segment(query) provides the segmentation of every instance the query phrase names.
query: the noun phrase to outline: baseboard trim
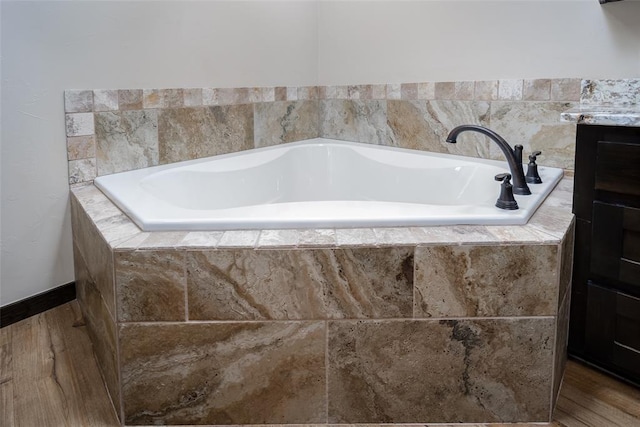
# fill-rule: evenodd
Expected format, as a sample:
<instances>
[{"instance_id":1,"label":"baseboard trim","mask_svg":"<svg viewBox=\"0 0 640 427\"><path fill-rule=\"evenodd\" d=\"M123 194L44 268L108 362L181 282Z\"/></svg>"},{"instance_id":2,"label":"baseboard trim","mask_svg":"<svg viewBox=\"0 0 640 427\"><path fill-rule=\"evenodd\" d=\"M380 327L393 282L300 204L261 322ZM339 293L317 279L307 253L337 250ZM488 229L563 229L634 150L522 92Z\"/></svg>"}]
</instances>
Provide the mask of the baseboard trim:
<instances>
[{"instance_id":1,"label":"baseboard trim","mask_svg":"<svg viewBox=\"0 0 640 427\"><path fill-rule=\"evenodd\" d=\"M0 307L0 329L27 318L58 306L73 300L76 298L76 293L75 282L71 282L63 285L37 295Z\"/></svg>"}]
</instances>

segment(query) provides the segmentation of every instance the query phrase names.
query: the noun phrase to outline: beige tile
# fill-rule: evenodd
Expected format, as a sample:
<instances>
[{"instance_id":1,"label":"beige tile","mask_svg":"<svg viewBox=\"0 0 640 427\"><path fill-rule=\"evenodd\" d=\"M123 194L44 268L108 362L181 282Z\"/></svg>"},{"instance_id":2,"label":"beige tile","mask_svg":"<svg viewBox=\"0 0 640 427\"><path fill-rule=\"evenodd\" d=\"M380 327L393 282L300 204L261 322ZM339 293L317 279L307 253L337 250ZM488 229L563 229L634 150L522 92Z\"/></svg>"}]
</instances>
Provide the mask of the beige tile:
<instances>
[{"instance_id":1,"label":"beige tile","mask_svg":"<svg viewBox=\"0 0 640 427\"><path fill-rule=\"evenodd\" d=\"M148 238L141 242L137 249L164 249L175 248L183 241L187 234L187 231L173 231L161 232L157 231L150 234Z\"/></svg>"},{"instance_id":2,"label":"beige tile","mask_svg":"<svg viewBox=\"0 0 640 427\"><path fill-rule=\"evenodd\" d=\"M317 93L317 88L314 86L308 86L304 87L299 87L298 90L297 99L300 100L315 100L318 98Z\"/></svg>"},{"instance_id":3,"label":"beige tile","mask_svg":"<svg viewBox=\"0 0 640 427\"><path fill-rule=\"evenodd\" d=\"M571 297L570 292L568 292L560 302L556 324L555 349L554 352L555 356L554 365L554 377L552 402L556 403L560 389L567 359L567 352L569 328Z\"/></svg>"},{"instance_id":4,"label":"beige tile","mask_svg":"<svg viewBox=\"0 0 640 427\"><path fill-rule=\"evenodd\" d=\"M286 100L289 101L294 101L298 100L298 88L296 87L286 87Z\"/></svg>"},{"instance_id":5,"label":"beige tile","mask_svg":"<svg viewBox=\"0 0 640 427\"><path fill-rule=\"evenodd\" d=\"M435 83L429 82L425 82L423 83L418 83L417 94L417 99L423 99L430 100L435 99Z\"/></svg>"},{"instance_id":6,"label":"beige tile","mask_svg":"<svg viewBox=\"0 0 640 427\"><path fill-rule=\"evenodd\" d=\"M118 90L118 102L119 110L139 110L143 108L143 89L131 89L129 90Z\"/></svg>"},{"instance_id":7,"label":"beige tile","mask_svg":"<svg viewBox=\"0 0 640 427\"><path fill-rule=\"evenodd\" d=\"M418 99L418 87L417 83L405 83L401 84L401 99L406 100L414 100Z\"/></svg>"},{"instance_id":8,"label":"beige tile","mask_svg":"<svg viewBox=\"0 0 640 427\"><path fill-rule=\"evenodd\" d=\"M118 90L112 90L100 89L93 91L94 105L94 111L98 112L101 111L113 111L118 110Z\"/></svg>"},{"instance_id":9,"label":"beige tile","mask_svg":"<svg viewBox=\"0 0 640 427\"><path fill-rule=\"evenodd\" d=\"M469 100L469 101L474 99L474 91L475 83L472 81L461 81L459 82L455 82L454 87L454 99L459 100Z\"/></svg>"},{"instance_id":10,"label":"beige tile","mask_svg":"<svg viewBox=\"0 0 640 427\"><path fill-rule=\"evenodd\" d=\"M180 108L184 106L184 93L183 89L161 89L160 94L163 100L164 107L169 108Z\"/></svg>"},{"instance_id":11,"label":"beige tile","mask_svg":"<svg viewBox=\"0 0 640 427\"><path fill-rule=\"evenodd\" d=\"M401 83L394 83L392 84L387 84L386 87L386 99L390 100L395 99L401 99L402 97Z\"/></svg>"},{"instance_id":12,"label":"beige tile","mask_svg":"<svg viewBox=\"0 0 640 427\"><path fill-rule=\"evenodd\" d=\"M301 247L335 247L336 243L336 234L334 229L304 229L299 231L299 240L298 245Z\"/></svg>"},{"instance_id":13,"label":"beige tile","mask_svg":"<svg viewBox=\"0 0 640 427\"><path fill-rule=\"evenodd\" d=\"M376 236L372 228L362 228L346 229L340 228L336 230L336 238L338 246L375 246L377 242Z\"/></svg>"},{"instance_id":14,"label":"beige tile","mask_svg":"<svg viewBox=\"0 0 640 427\"><path fill-rule=\"evenodd\" d=\"M576 125L571 123L561 123L558 118L561 112L573 107L572 103L548 102L508 102L494 101L491 107L491 128L512 145L520 144L524 146L524 158L533 151L538 150L542 151L542 155L538 157L538 164L548 166L572 169L575 155L575 139ZM496 144L490 144L491 157L497 159L503 159L503 155Z\"/></svg>"},{"instance_id":15,"label":"beige tile","mask_svg":"<svg viewBox=\"0 0 640 427\"><path fill-rule=\"evenodd\" d=\"M97 177L96 161L95 158L86 158L88 159L70 160L68 164L69 182L70 185L87 182L90 182Z\"/></svg>"},{"instance_id":16,"label":"beige tile","mask_svg":"<svg viewBox=\"0 0 640 427\"><path fill-rule=\"evenodd\" d=\"M193 248L215 248L220 240L224 232L222 231L195 231L187 233L185 237L177 244L178 247Z\"/></svg>"},{"instance_id":17,"label":"beige tile","mask_svg":"<svg viewBox=\"0 0 640 427\"><path fill-rule=\"evenodd\" d=\"M325 373L325 326L323 322L255 322L248 323L184 324L147 325L134 324L122 326L120 330L124 411L126 424L253 424L286 423L322 423L326 418Z\"/></svg>"},{"instance_id":18,"label":"beige tile","mask_svg":"<svg viewBox=\"0 0 640 427\"><path fill-rule=\"evenodd\" d=\"M499 100L522 100L523 94L523 80L506 79L508 80L499 80L498 97Z\"/></svg>"},{"instance_id":19,"label":"beige tile","mask_svg":"<svg viewBox=\"0 0 640 427\"><path fill-rule=\"evenodd\" d=\"M102 112L96 113L96 127L97 161L98 175L101 175L158 165L158 119L156 110L134 110L130 111Z\"/></svg>"},{"instance_id":20,"label":"beige tile","mask_svg":"<svg viewBox=\"0 0 640 427\"><path fill-rule=\"evenodd\" d=\"M378 100L343 100L339 99L321 101L320 123L320 133L322 137L351 141L387 145L395 145L392 132L387 123L386 106L386 101Z\"/></svg>"},{"instance_id":21,"label":"beige tile","mask_svg":"<svg viewBox=\"0 0 640 427\"><path fill-rule=\"evenodd\" d=\"M218 89L212 88L203 88L202 91L202 97L203 105L206 106L211 106L220 105L220 103L218 93Z\"/></svg>"},{"instance_id":22,"label":"beige tile","mask_svg":"<svg viewBox=\"0 0 640 427\"><path fill-rule=\"evenodd\" d=\"M435 100L451 100L455 99L455 82L435 82Z\"/></svg>"},{"instance_id":23,"label":"beige tile","mask_svg":"<svg viewBox=\"0 0 640 427\"><path fill-rule=\"evenodd\" d=\"M159 163L163 164L205 157L239 151L253 148L253 105L225 105L202 108L161 109L158 114L158 135Z\"/></svg>"},{"instance_id":24,"label":"beige tile","mask_svg":"<svg viewBox=\"0 0 640 427\"><path fill-rule=\"evenodd\" d=\"M413 252L411 248L390 248L380 249L356 248L340 250L236 250L188 251L187 256L189 319L194 320L324 319L329 318L388 318L411 317L412 308Z\"/></svg>"},{"instance_id":25,"label":"beige tile","mask_svg":"<svg viewBox=\"0 0 640 427\"><path fill-rule=\"evenodd\" d=\"M184 107L195 107L204 105L203 102L203 89L199 88L188 88L183 90L184 102Z\"/></svg>"},{"instance_id":26,"label":"beige tile","mask_svg":"<svg viewBox=\"0 0 640 427\"><path fill-rule=\"evenodd\" d=\"M74 160L91 158L95 158L96 152L95 135L85 135L87 136L67 137L67 146L68 160Z\"/></svg>"},{"instance_id":27,"label":"beige tile","mask_svg":"<svg viewBox=\"0 0 640 427\"><path fill-rule=\"evenodd\" d=\"M94 121L94 113L72 113L70 114L66 114L65 118L66 120L66 137L84 136L91 135L95 133Z\"/></svg>"},{"instance_id":28,"label":"beige tile","mask_svg":"<svg viewBox=\"0 0 640 427\"><path fill-rule=\"evenodd\" d=\"M528 101L546 101L550 100L551 83L551 79L525 79L523 87L523 100Z\"/></svg>"},{"instance_id":29,"label":"beige tile","mask_svg":"<svg viewBox=\"0 0 640 427\"><path fill-rule=\"evenodd\" d=\"M511 422L524 421L537 422L548 421L550 414L551 374L554 318L533 319L386 321L329 321L328 355L328 423L409 423L418 420L429 423L468 423L494 421Z\"/></svg>"},{"instance_id":30,"label":"beige tile","mask_svg":"<svg viewBox=\"0 0 640 427\"><path fill-rule=\"evenodd\" d=\"M161 94L161 89L143 89L143 108L165 108L164 100Z\"/></svg>"},{"instance_id":31,"label":"beige tile","mask_svg":"<svg viewBox=\"0 0 640 427\"><path fill-rule=\"evenodd\" d=\"M318 120L319 108L318 101L294 101L292 102L274 102L257 104L254 109L255 143L255 147L262 147L319 137L319 125Z\"/></svg>"},{"instance_id":32,"label":"beige tile","mask_svg":"<svg viewBox=\"0 0 640 427\"><path fill-rule=\"evenodd\" d=\"M446 143L446 138L450 130L461 123L467 123L478 124L487 126L489 122L489 103L482 101L387 101L387 125L392 129L395 146L406 148L479 157L489 157L489 142L481 135L468 132L461 135L457 144Z\"/></svg>"},{"instance_id":33,"label":"beige tile","mask_svg":"<svg viewBox=\"0 0 640 427\"><path fill-rule=\"evenodd\" d=\"M492 80L488 81L476 81L474 89L474 100L488 101L497 100L498 98L498 86L499 84L497 80Z\"/></svg>"},{"instance_id":34,"label":"beige tile","mask_svg":"<svg viewBox=\"0 0 640 427\"><path fill-rule=\"evenodd\" d=\"M560 304L564 299L570 288L572 279L573 262L575 231L575 220L568 229L562 243L560 253L560 273L559 282L558 303Z\"/></svg>"},{"instance_id":35,"label":"beige tile","mask_svg":"<svg viewBox=\"0 0 640 427\"><path fill-rule=\"evenodd\" d=\"M218 244L219 247L224 248L253 248L257 243L260 234L260 230L230 230L224 232L224 233Z\"/></svg>"},{"instance_id":36,"label":"beige tile","mask_svg":"<svg viewBox=\"0 0 640 427\"><path fill-rule=\"evenodd\" d=\"M275 87L274 93L275 97L275 101L286 101L287 99L287 91L286 87Z\"/></svg>"},{"instance_id":37,"label":"beige tile","mask_svg":"<svg viewBox=\"0 0 640 427\"><path fill-rule=\"evenodd\" d=\"M577 78L566 78L564 79L555 79L551 80L551 100L556 101L572 101L576 102L580 100L581 86L581 79Z\"/></svg>"},{"instance_id":38,"label":"beige tile","mask_svg":"<svg viewBox=\"0 0 640 427\"><path fill-rule=\"evenodd\" d=\"M372 99L382 100L386 99L386 89L387 91L386 85L378 84L376 85L372 85Z\"/></svg>"},{"instance_id":39,"label":"beige tile","mask_svg":"<svg viewBox=\"0 0 640 427\"><path fill-rule=\"evenodd\" d=\"M350 98L349 97L348 86L335 86L335 99L341 99L345 100Z\"/></svg>"},{"instance_id":40,"label":"beige tile","mask_svg":"<svg viewBox=\"0 0 640 427\"><path fill-rule=\"evenodd\" d=\"M131 252L115 252L115 269L118 315L118 322L175 321L182 321L186 320L185 297L185 257L184 252L172 251L131 251Z\"/></svg>"},{"instance_id":41,"label":"beige tile","mask_svg":"<svg viewBox=\"0 0 640 427\"><path fill-rule=\"evenodd\" d=\"M384 228L373 228L374 236L375 234L377 244L380 246L410 245L415 243L415 238L410 228L406 227L386 227Z\"/></svg>"},{"instance_id":42,"label":"beige tile","mask_svg":"<svg viewBox=\"0 0 640 427\"><path fill-rule=\"evenodd\" d=\"M273 87L263 87L259 88L261 95L261 101L259 102L275 102L275 88Z\"/></svg>"},{"instance_id":43,"label":"beige tile","mask_svg":"<svg viewBox=\"0 0 640 427\"><path fill-rule=\"evenodd\" d=\"M552 316L556 314L557 304L559 267L557 257L558 245L519 245L497 246L455 245L457 246L442 246L420 247L416 249L415 274L414 317L493 317L516 316Z\"/></svg>"},{"instance_id":44,"label":"beige tile","mask_svg":"<svg viewBox=\"0 0 640 427\"><path fill-rule=\"evenodd\" d=\"M66 90L64 93L65 108L65 112L68 113L93 112L93 92L90 90Z\"/></svg>"},{"instance_id":45,"label":"beige tile","mask_svg":"<svg viewBox=\"0 0 640 427\"><path fill-rule=\"evenodd\" d=\"M296 247L300 239L300 231L293 229L275 229L273 230L262 230L257 245L259 248L272 247L286 248L287 247Z\"/></svg>"}]
</instances>

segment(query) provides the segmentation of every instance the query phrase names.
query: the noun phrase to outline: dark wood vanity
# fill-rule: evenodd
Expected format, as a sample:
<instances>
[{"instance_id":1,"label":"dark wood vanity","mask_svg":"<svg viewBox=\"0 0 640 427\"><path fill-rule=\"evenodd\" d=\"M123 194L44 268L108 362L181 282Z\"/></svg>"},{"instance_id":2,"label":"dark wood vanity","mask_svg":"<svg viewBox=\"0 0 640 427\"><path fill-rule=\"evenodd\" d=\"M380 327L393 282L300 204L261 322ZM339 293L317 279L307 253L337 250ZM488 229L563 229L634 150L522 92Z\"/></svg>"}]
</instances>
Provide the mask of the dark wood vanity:
<instances>
[{"instance_id":1,"label":"dark wood vanity","mask_svg":"<svg viewBox=\"0 0 640 427\"><path fill-rule=\"evenodd\" d=\"M640 386L640 127L607 126L578 124L577 130L573 212L576 216L576 228L569 345L569 354Z\"/></svg>"}]
</instances>

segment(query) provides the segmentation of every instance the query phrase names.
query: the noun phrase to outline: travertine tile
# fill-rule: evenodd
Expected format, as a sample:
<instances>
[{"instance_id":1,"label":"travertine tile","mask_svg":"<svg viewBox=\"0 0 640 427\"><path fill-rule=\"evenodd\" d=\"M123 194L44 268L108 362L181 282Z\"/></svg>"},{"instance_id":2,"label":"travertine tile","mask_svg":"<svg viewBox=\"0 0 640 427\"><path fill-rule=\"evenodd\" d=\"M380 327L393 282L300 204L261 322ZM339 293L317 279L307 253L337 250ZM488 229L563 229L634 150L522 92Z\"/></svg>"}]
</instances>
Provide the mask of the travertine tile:
<instances>
[{"instance_id":1,"label":"travertine tile","mask_svg":"<svg viewBox=\"0 0 640 427\"><path fill-rule=\"evenodd\" d=\"M488 81L476 81L474 91L474 100L488 101L497 100L498 98L498 86L499 84L497 80L492 80Z\"/></svg>"},{"instance_id":2,"label":"travertine tile","mask_svg":"<svg viewBox=\"0 0 640 427\"><path fill-rule=\"evenodd\" d=\"M455 82L435 82L435 100L451 100L455 99Z\"/></svg>"},{"instance_id":3,"label":"travertine tile","mask_svg":"<svg viewBox=\"0 0 640 427\"><path fill-rule=\"evenodd\" d=\"M336 238L338 246L375 246L377 242L376 236L371 228L362 228L346 229L340 228L336 230Z\"/></svg>"},{"instance_id":4,"label":"travertine tile","mask_svg":"<svg viewBox=\"0 0 640 427\"><path fill-rule=\"evenodd\" d=\"M186 320L185 307L185 257L184 252L172 251L146 251L115 252L115 270L118 316L118 322L171 321L182 321Z\"/></svg>"},{"instance_id":5,"label":"travertine tile","mask_svg":"<svg viewBox=\"0 0 640 427\"><path fill-rule=\"evenodd\" d=\"M206 106L213 106L220 105L220 103L218 93L218 89L214 88L203 88L202 91L202 95L203 105Z\"/></svg>"},{"instance_id":6,"label":"travertine tile","mask_svg":"<svg viewBox=\"0 0 640 427\"><path fill-rule=\"evenodd\" d=\"M255 131L255 146L260 147L273 145L314 138L319 137L319 125L318 121L319 109L318 101L296 101L292 102L277 102L257 104L254 109L255 115L254 121Z\"/></svg>"},{"instance_id":7,"label":"travertine tile","mask_svg":"<svg viewBox=\"0 0 640 427\"><path fill-rule=\"evenodd\" d=\"M459 100L474 100L474 89L475 85L473 81L458 81L460 82L455 82L454 87L454 99Z\"/></svg>"},{"instance_id":8,"label":"travertine tile","mask_svg":"<svg viewBox=\"0 0 640 427\"><path fill-rule=\"evenodd\" d=\"M380 84L376 84L378 85L372 85L372 99L381 100L382 100L386 99L386 95L387 91L386 85ZM329 99L328 96L327 99Z\"/></svg>"},{"instance_id":9,"label":"travertine tile","mask_svg":"<svg viewBox=\"0 0 640 427\"><path fill-rule=\"evenodd\" d=\"M428 100L435 99L435 83L431 82L424 82L422 83L418 83L417 94L417 99L426 99Z\"/></svg>"},{"instance_id":10,"label":"travertine tile","mask_svg":"<svg viewBox=\"0 0 640 427\"><path fill-rule=\"evenodd\" d=\"M415 231L420 231L423 236L421 243L431 243L442 244L446 243L453 244L479 244L484 243L488 244L497 243L495 236L484 226L462 225L457 226L442 226L420 227L413 227Z\"/></svg>"},{"instance_id":11,"label":"travertine tile","mask_svg":"<svg viewBox=\"0 0 640 427\"><path fill-rule=\"evenodd\" d=\"M262 87L257 89L261 90L260 91L261 95L261 101L259 102L275 102L275 88L273 87Z\"/></svg>"},{"instance_id":12,"label":"travertine tile","mask_svg":"<svg viewBox=\"0 0 640 427\"><path fill-rule=\"evenodd\" d=\"M139 110L143 108L143 89L130 89L128 90L118 90L118 104L119 110Z\"/></svg>"},{"instance_id":13,"label":"travertine tile","mask_svg":"<svg viewBox=\"0 0 640 427\"><path fill-rule=\"evenodd\" d=\"M261 231L257 246L261 248L266 247L293 247L297 246L300 239L300 231L293 229L275 229L273 230L263 230Z\"/></svg>"},{"instance_id":14,"label":"travertine tile","mask_svg":"<svg viewBox=\"0 0 640 427\"><path fill-rule=\"evenodd\" d=\"M183 90L184 104L185 107L195 107L204 105L203 102L203 89L199 88L188 88Z\"/></svg>"},{"instance_id":15,"label":"travertine tile","mask_svg":"<svg viewBox=\"0 0 640 427\"><path fill-rule=\"evenodd\" d=\"M387 84L386 87L386 99L391 100L393 99L398 100L402 98L402 94L401 85L400 83L395 83L393 84Z\"/></svg>"},{"instance_id":16,"label":"travertine tile","mask_svg":"<svg viewBox=\"0 0 640 427\"><path fill-rule=\"evenodd\" d=\"M80 183L85 182L89 182L96 178L97 175L96 160L95 158L86 158L88 159L71 160L68 162L69 184L71 185Z\"/></svg>"},{"instance_id":17,"label":"travertine tile","mask_svg":"<svg viewBox=\"0 0 640 427\"><path fill-rule=\"evenodd\" d=\"M388 125L392 130L396 146L406 148L479 157L489 157L489 144L486 138L476 133L468 132L461 134L457 144L446 143L446 138L450 130L461 123L479 124L487 126L489 122L489 103L482 101L387 101Z\"/></svg>"},{"instance_id":18,"label":"travertine tile","mask_svg":"<svg viewBox=\"0 0 640 427\"><path fill-rule=\"evenodd\" d=\"M332 247L336 245L336 235L334 229L303 229L299 231L299 240L298 245L301 247Z\"/></svg>"},{"instance_id":19,"label":"travertine tile","mask_svg":"<svg viewBox=\"0 0 640 427\"><path fill-rule=\"evenodd\" d=\"M85 135L87 136L67 137L67 146L68 160L74 160L91 158L95 158L96 154L95 141L95 135Z\"/></svg>"},{"instance_id":20,"label":"travertine tile","mask_svg":"<svg viewBox=\"0 0 640 427\"><path fill-rule=\"evenodd\" d=\"M530 219L528 223L528 226L534 229L539 230L560 239L564 237L568 228L574 220L574 216L570 211L563 207L558 207L546 206L546 203L541 205Z\"/></svg>"},{"instance_id":21,"label":"travertine tile","mask_svg":"<svg viewBox=\"0 0 640 427\"><path fill-rule=\"evenodd\" d=\"M102 230L101 231L104 238L109 245L119 246L123 242L132 238L139 235L141 231L133 222L127 221L112 227Z\"/></svg>"},{"instance_id":22,"label":"travertine tile","mask_svg":"<svg viewBox=\"0 0 640 427\"><path fill-rule=\"evenodd\" d=\"M410 229L406 227L388 227L382 228L373 228L374 236L375 234L377 244L381 246L393 246L407 244L412 244L416 241L414 235Z\"/></svg>"},{"instance_id":23,"label":"travertine tile","mask_svg":"<svg viewBox=\"0 0 640 427\"><path fill-rule=\"evenodd\" d=\"M572 279L573 261L575 229L575 219L567 231L562 242L561 249L559 286L558 299L559 304L563 301L567 292L570 287Z\"/></svg>"},{"instance_id":24,"label":"travertine tile","mask_svg":"<svg viewBox=\"0 0 640 427\"><path fill-rule=\"evenodd\" d=\"M395 145L393 134L387 123L386 106L386 101L378 100L327 100L321 101L320 126L320 134L324 137L359 142L387 145Z\"/></svg>"},{"instance_id":25,"label":"travertine tile","mask_svg":"<svg viewBox=\"0 0 640 427\"><path fill-rule=\"evenodd\" d=\"M523 87L523 100L528 101L546 101L550 100L551 94L551 79L525 79Z\"/></svg>"},{"instance_id":26,"label":"travertine tile","mask_svg":"<svg viewBox=\"0 0 640 427\"><path fill-rule=\"evenodd\" d=\"M143 89L143 108L164 108L165 106L163 97L160 89Z\"/></svg>"},{"instance_id":27,"label":"travertine tile","mask_svg":"<svg viewBox=\"0 0 640 427\"><path fill-rule=\"evenodd\" d=\"M556 325L555 348L554 352L555 356L554 365L554 377L552 401L553 405L556 402L560 389L567 359L567 352L569 329L570 311L571 293L568 291L560 303L558 314L556 320Z\"/></svg>"},{"instance_id":28,"label":"travertine tile","mask_svg":"<svg viewBox=\"0 0 640 427\"><path fill-rule=\"evenodd\" d=\"M93 112L93 92L90 90L66 90L64 93L65 108L65 112L68 113Z\"/></svg>"},{"instance_id":29,"label":"travertine tile","mask_svg":"<svg viewBox=\"0 0 640 427\"><path fill-rule=\"evenodd\" d=\"M219 247L224 248L253 248L257 243L260 232L259 230L228 230L230 231L225 231L218 244Z\"/></svg>"},{"instance_id":30,"label":"travertine tile","mask_svg":"<svg viewBox=\"0 0 640 427\"><path fill-rule=\"evenodd\" d=\"M470 317L525 316L551 316L555 314L558 306L558 245L522 245L495 246L457 245L444 246L420 247L416 249L415 274L414 317Z\"/></svg>"},{"instance_id":31,"label":"travertine tile","mask_svg":"<svg viewBox=\"0 0 640 427\"><path fill-rule=\"evenodd\" d=\"M294 101L298 100L298 88L296 87L286 87L286 100L289 101Z\"/></svg>"},{"instance_id":32,"label":"travertine tile","mask_svg":"<svg viewBox=\"0 0 640 427\"><path fill-rule=\"evenodd\" d=\"M523 80L518 80L509 79L505 80L499 80L498 99L503 100L522 100L523 94Z\"/></svg>"},{"instance_id":33,"label":"travertine tile","mask_svg":"<svg viewBox=\"0 0 640 427\"><path fill-rule=\"evenodd\" d=\"M191 251L187 253L187 275L190 320L323 319L328 318L388 318L411 317L413 266L413 252L411 248L392 248L380 249L356 248L340 250L237 250Z\"/></svg>"},{"instance_id":34,"label":"travertine tile","mask_svg":"<svg viewBox=\"0 0 640 427\"><path fill-rule=\"evenodd\" d=\"M581 79L577 78L566 78L562 79L555 79L551 80L551 101L574 101L576 102L580 100L581 86Z\"/></svg>"},{"instance_id":35,"label":"travertine tile","mask_svg":"<svg viewBox=\"0 0 640 427\"><path fill-rule=\"evenodd\" d=\"M118 110L118 90L112 90L100 89L93 91L94 105L94 111L98 112L103 111L113 111Z\"/></svg>"},{"instance_id":36,"label":"travertine tile","mask_svg":"<svg viewBox=\"0 0 640 427\"><path fill-rule=\"evenodd\" d=\"M417 83L405 83L401 84L401 99L406 100L414 100L418 99L418 87Z\"/></svg>"},{"instance_id":37,"label":"travertine tile","mask_svg":"<svg viewBox=\"0 0 640 427\"><path fill-rule=\"evenodd\" d=\"M297 99L300 100L317 100L318 96L317 95L317 88L314 86L306 86L304 87L300 87L298 88L298 92Z\"/></svg>"},{"instance_id":38,"label":"travertine tile","mask_svg":"<svg viewBox=\"0 0 640 427\"><path fill-rule=\"evenodd\" d=\"M120 384L118 374L119 370L117 356L117 350L115 322L102 297L78 247L74 243L74 266L77 296L82 312L87 331L91 339L96 359L106 386L114 404L116 411L120 411Z\"/></svg>"},{"instance_id":39,"label":"travertine tile","mask_svg":"<svg viewBox=\"0 0 640 427\"><path fill-rule=\"evenodd\" d=\"M348 86L335 86L335 99L340 99L344 100L349 99L349 95Z\"/></svg>"},{"instance_id":40,"label":"travertine tile","mask_svg":"<svg viewBox=\"0 0 640 427\"><path fill-rule=\"evenodd\" d=\"M249 105L226 105L200 108L161 109L158 114L158 134L159 162L163 164L205 157L239 151L253 148L253 107Z\"/></svg>"},{"instance_id":41,"label":"travertine tile","mask_svg":"<svg viewBox=\"0 0 640 427\"><path fill-rule=\"evenodd\" d=\"M140 243L137 249L161 249L174 248L180 244L184 239L188 233L185 231L173 231L161 232L153 232L147 239Z\"/></svg>"},{"instance_id":42,"label":"travertine tile","mask_svg":"<svg viewBox=\"0 0 640 427\"><path fill-rule=\"evenodd\" d=\"M156 110L134 110L130 111L102 112L95 113L96 119L97 167L99 176L112 173L158 165L158 119Z\"/></svg>"},{"instance_id":43,"label":"travertine tile","mask_svg":"<svg viewBox=\"0 0 640 427\"><path fill-rule=\"evenodd\" d=\"M177 245L178 247L195 248L215 248L220 240L224 233L223 231L196 231L194 232L189 232Z\"/></svg>"},{"instance_id":44,"label":"travertine tile","mask_svg":"<svg viewBox=\"0 0 640 427\"><path fill-rule=\"evenodd\" d=\"M328 361L328 422L333 423L401 423L419 420L424 423L548 421L550 414L551 372L553 338L555 322L553 318L532 319L423 321L329 321Z\"/></svg>"},{"instance_id":45,"label":"travertine tile","mask_svg":"<svg viewBox=\"0 0 640 427\"><path fill-rule=\"evenodd\" d=\"M287 99L287 88L285 87L275 87L274 93L275 97L275 101L286 101Z\"/></svg>"},{"instance_id":46,"label":"travertine tile","mask_svg":"<svg viewBox=\"0 0 640 427\"><path fill-rule=\"evenodd\" d=\"M325 326L323 322L256 322L252 323L176 324L154 325L127 324L120 327L123 397L125 424L248 424L283 423L322 423L326 418L325 373Z\"/></svg>"},{"instance_id":47,"label":"travertine tile","mask_svg":"<svg viewBox=\"0 0 640 427\"><path fill-rule=\"evenodd\" d=\"M493 225L489 225L484 227L494 236L498 242L517 244L528 243L534 244L545 243L557 243L559 239L541 231L525 225L520 226L514 225L497 226Z\"/></svg>"},{"instance_id":48,"label":"travertine tile","mask_svg":"<svg viewBox=\"0 0 640 427\"><path fill-rule=\"evenodd\" d=\"M94 119L94 113L72 113L70 114L66 114L66 133L67 137L83 136L95 134Z\"/></svg>"},{"instance_id":49,"label":"travertine tile","mask_svg":"<svg viewBox=\"0 0 640 427\"><path fill-rule=\"evenodd\" d=\"M494 101L491 107L491 128L500 135L511 145L520 144L524 146L523 161L527 159L527 155L533 151L538 150L542 151L542 155L538 157L538 164L568 169L572 169L575 155L575 137L576 125L571 123L561 123L558 118L562 112L574 106L570 103L550 102L508 102ZM495 159L503 159L504 157L497 144L490 143L491 157Z\"/></svg>"}]
</instances>

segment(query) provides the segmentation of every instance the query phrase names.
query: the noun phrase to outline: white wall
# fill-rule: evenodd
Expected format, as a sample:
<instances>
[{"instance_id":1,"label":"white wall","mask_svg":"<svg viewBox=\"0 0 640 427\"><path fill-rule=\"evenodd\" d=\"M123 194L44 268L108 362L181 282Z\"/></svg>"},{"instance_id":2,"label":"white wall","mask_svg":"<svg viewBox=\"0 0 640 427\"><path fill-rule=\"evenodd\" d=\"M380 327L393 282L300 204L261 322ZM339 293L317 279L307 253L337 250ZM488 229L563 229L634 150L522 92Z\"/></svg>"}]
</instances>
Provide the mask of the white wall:
<instances>
[{"instance_id":1,"label":"white wall","mask_svg":"<svg viewBox=\"0 0 640 427\"><path fill-rule=\"evenodd\" d=\"M63 90L77 88L142 88L313 85L317 82L317 5L313 2L138 2L9 2L1 1L2 100L1 139L1 259L0 302L5 305L74 280L69 211L63 101Z\"/></svg>"},{"instance_id":2,"label":"white wall","mask_svg":"<svg viewBox=\"0 0 640 427\"><path fill-rule=\"evenodd\" d=\"M600 6L597 0L503 1L347 1L305 1L281 2L259 1L227 2L81 2L1 2L1 135L0 208L1 228L0 305L6 305L73 280L62 90L76 88L140 88L304 85L554 77L640 77L640 2L632 0Z\"/></svg>"},{"instance_id":3,"label":"white wall","mask_svg":"<svg viewBox=\"0 0 640 427\"><path fill-rule=\"evenodd\" d=\"M389 1L379 2L325 1L319 2L319 85L334 85L374 83L499 79L504 78L560 78L564 77L627 78L640 76L640 0L630 0L601 6L597 0L533 0L472 1L443 0L439 1Z\"/></svg>"}]
</instances>

